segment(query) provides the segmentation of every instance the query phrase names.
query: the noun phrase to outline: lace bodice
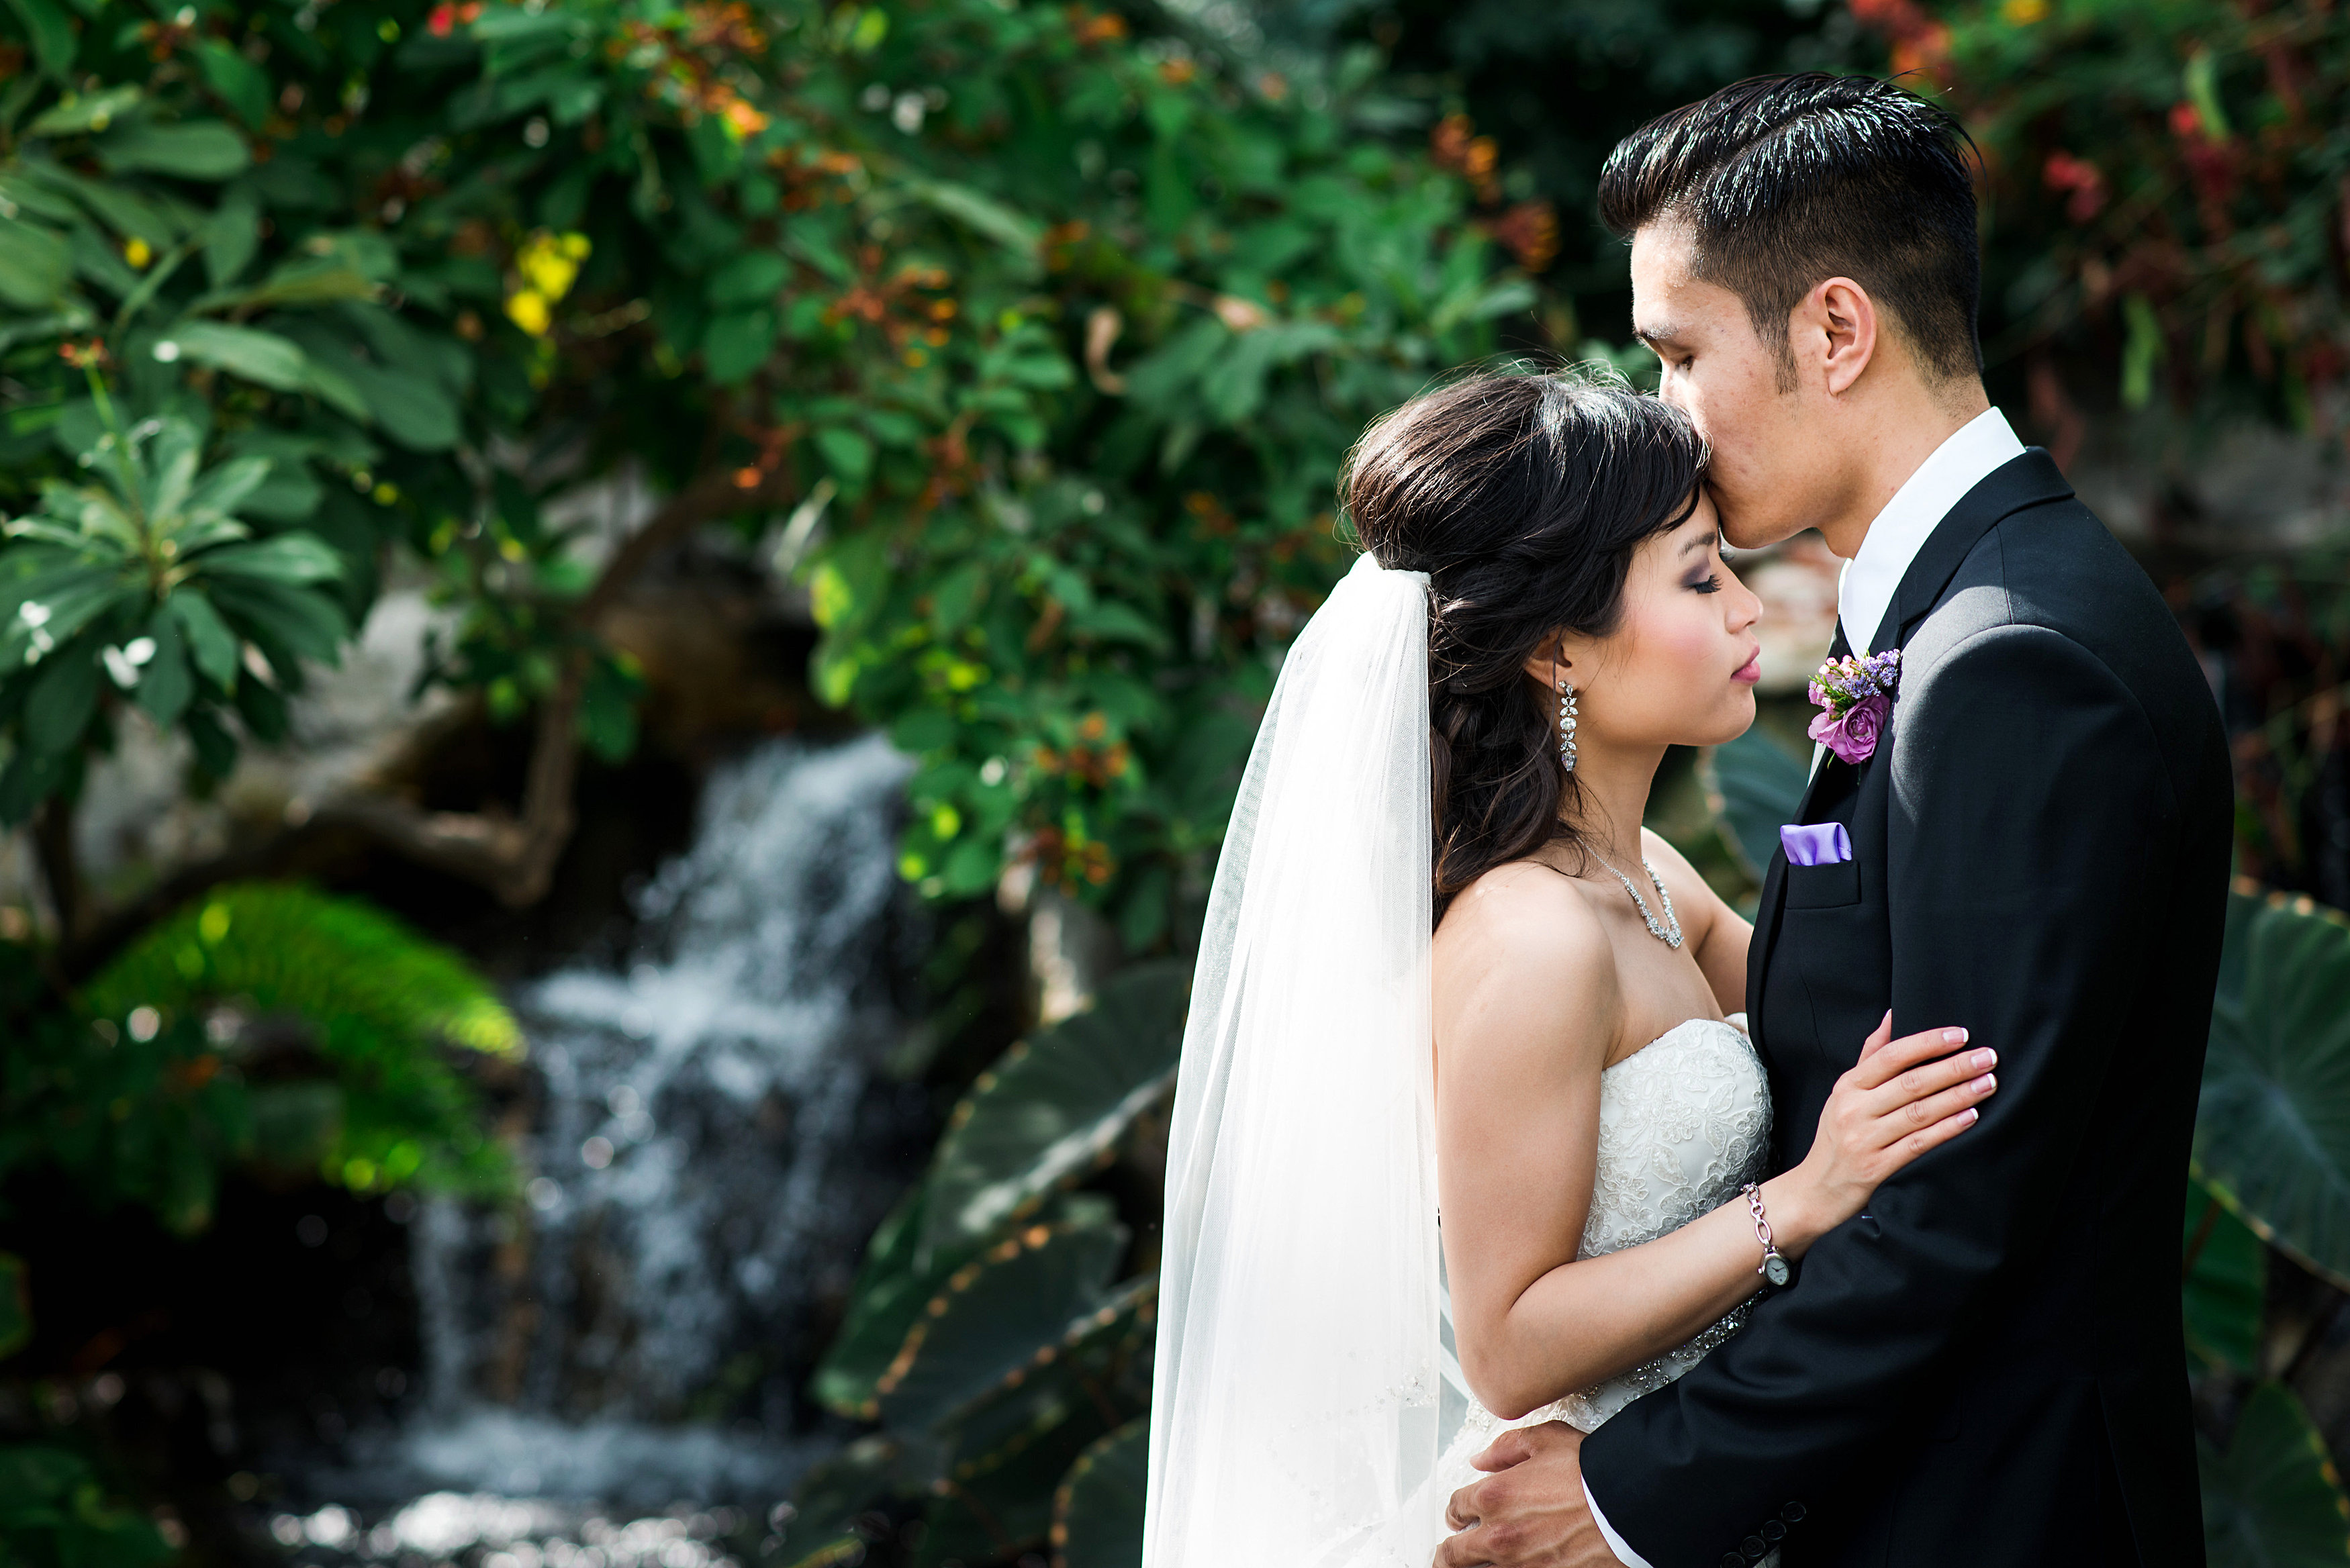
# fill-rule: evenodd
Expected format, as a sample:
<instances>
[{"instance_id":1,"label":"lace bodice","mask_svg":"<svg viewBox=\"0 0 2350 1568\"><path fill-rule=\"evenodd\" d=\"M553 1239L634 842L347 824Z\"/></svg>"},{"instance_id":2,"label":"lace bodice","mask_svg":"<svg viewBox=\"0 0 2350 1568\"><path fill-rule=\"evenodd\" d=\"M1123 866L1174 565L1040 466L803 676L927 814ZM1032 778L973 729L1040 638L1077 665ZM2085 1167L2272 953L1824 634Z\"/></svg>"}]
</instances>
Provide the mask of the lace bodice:
<instances>
[{"instance_id":1,"label":"lace bodice","mask_svg":"<svg viewBox=\"0 0 2350 1568\"><path fill-rule=\"evenodd\" d=\"M1733 1023L1697 1018L1684 1023L1603 1073L1595 1187L1577 1257L1597 1256L1659 1238L1718 1208L1766 1171L1772 1110L1764 1071L1746 1034ZM1471 1402L1459 1441L1472 1453L1505 1428L1560 1419L1585 1431L1593 1430L1634 1399L1680 1376L1742 1325L1747 1309L1742 1306L1687 1344L1657 1359L1511 1422L1503 1422Z\"/></svg>"}]
</instances>

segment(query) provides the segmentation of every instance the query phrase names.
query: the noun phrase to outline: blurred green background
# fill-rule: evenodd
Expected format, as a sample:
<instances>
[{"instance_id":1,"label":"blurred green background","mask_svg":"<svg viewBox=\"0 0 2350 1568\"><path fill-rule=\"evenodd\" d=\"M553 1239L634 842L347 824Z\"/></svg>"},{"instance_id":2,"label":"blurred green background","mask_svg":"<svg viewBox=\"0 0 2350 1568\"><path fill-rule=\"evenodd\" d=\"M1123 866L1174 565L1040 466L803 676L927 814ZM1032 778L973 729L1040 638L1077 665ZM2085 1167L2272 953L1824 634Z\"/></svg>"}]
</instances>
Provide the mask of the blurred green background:
<instances>
[{"instance_id":1,"label":"blurred green background","mask_svg":"<svg viewBox=\"0 0 2350 1568\"><path fill-rule=\"evenodd\" d=\"M1962 115L1982 152L1983 337L1992 398L2062 464L2176 607L2237 737L2240 876L2180 1253L2213 1562L2302 1564L2350 1555L2350 1511L2332 1456L2350 1443L2350 833L2344 680L2350 23L2326 0L1600 0L732 3L7 0L0 17L0 1563L460 1563L470 1568L859 1563L1105 1565L1137 1562L1163 1116L1193 938L1233 787L1282 650L1349 557L1332 482L1362 425L1452 368L1498 356L1609 360L1631 374L1624 252L1591 214L1598 163L1643 119L1748 73L1793 68L1890 73ZM1654 821L1738 900L1800 774L1798 698L1834 562L1807 544L1742 563L1773 607L1773 702L1745 742L1668 762ZM659 1273L660 1240L691 1234L723 1290ZM884 829L868 847L824 790L854 774ZM798 1183L708 1173L764 1137ZM596 1443L587 1481L509 1462ZM588 994L616 998L598 1033L549 1022ZM745 1241L768 1206L798 1216L789 1249ZM695 969L719 929L743 972Z\"/></svg>"}]
</instances>

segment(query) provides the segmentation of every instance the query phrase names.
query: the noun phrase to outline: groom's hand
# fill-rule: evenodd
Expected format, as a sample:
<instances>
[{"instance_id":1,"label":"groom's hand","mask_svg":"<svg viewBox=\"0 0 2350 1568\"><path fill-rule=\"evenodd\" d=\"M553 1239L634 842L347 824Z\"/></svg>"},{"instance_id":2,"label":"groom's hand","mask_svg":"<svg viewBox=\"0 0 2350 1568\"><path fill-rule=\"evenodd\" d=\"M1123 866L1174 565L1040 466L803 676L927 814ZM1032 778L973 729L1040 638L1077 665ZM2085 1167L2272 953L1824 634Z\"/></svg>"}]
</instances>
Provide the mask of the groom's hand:
<instances>
[{"instance_id":1,"label":"groom's hand","mask_svg":"<svg viewBox=\"0 0 2350 1568\"><path fill-rule=\"evenodd\" d=\"M1623 1568L1601 1534L1586 1503L1578 1461L1585 1434L1561 1422L1507 1431L1471 1461L1488 1478L1454 1492L1447 1510L1447 1523L1458 1532L1439 1545L1434 1568Z\"/></svg>"}]
</instances>

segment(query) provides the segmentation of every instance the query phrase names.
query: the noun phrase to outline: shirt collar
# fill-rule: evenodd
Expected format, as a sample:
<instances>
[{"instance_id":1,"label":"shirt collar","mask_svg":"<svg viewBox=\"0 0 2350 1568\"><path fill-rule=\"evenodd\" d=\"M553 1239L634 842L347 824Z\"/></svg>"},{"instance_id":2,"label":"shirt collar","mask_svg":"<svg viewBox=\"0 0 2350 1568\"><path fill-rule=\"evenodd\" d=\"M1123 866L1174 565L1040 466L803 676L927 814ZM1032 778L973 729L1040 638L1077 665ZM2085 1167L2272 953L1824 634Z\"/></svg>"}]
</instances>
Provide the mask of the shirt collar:
<instances>
[{"instance_id":1,"label":"shirt collar","mask_svg":"<svg viewBox=\"0 0 2350 1568\"><path fill-rule=\"evenodd\" d=\"M1856 556L1845 566L1839 580L1838 611L1847 641L1858 655L1875 651L1869 645L1916 556L1950 509L1983 479L2025 451L2002 414L1994 406L1950 435L1900 487L1868 528Z\"/></svg>"}]
</instances>

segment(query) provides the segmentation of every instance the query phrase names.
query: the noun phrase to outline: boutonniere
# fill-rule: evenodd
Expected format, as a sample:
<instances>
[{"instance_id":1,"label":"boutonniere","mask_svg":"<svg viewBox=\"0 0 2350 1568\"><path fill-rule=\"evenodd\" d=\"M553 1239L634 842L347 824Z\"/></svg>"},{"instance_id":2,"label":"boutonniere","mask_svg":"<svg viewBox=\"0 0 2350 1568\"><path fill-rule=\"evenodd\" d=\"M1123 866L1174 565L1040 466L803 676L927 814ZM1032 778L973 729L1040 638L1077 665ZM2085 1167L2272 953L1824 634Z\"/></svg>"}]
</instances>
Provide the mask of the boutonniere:
<instances>
[{"instance_id":1,"label":"boutonniere","mask_svg":"<svg viewBox=\"0 0 2350 1568\"><path fill-rule=\"evenodd\" d=\"M1884 723L1889 715L1899 676L1900 651L1897 649L1865 657L1849 656L1824 663L1809 686L1810 700L1824 710L1810 724L1808 734L1847 763L1857 764L1874 755Z\"/></svg>"}]
</instances>

